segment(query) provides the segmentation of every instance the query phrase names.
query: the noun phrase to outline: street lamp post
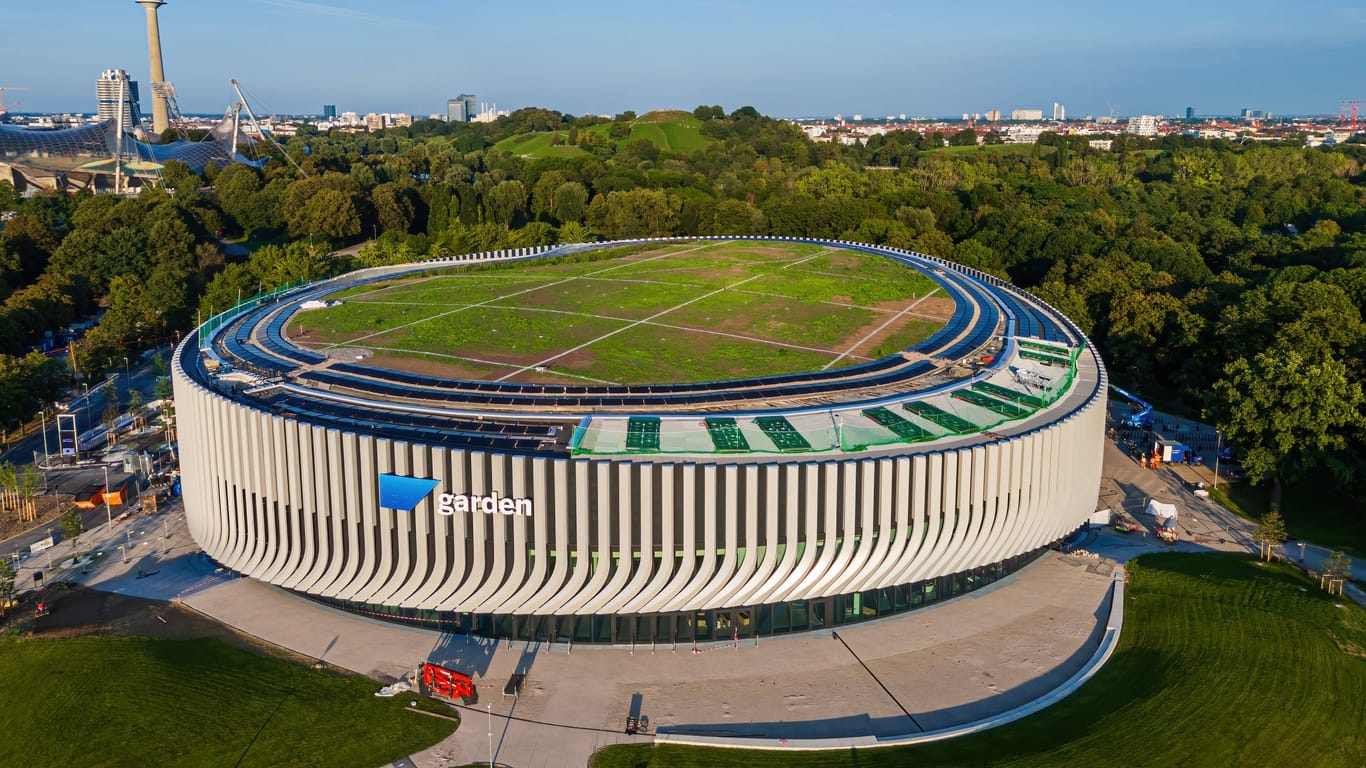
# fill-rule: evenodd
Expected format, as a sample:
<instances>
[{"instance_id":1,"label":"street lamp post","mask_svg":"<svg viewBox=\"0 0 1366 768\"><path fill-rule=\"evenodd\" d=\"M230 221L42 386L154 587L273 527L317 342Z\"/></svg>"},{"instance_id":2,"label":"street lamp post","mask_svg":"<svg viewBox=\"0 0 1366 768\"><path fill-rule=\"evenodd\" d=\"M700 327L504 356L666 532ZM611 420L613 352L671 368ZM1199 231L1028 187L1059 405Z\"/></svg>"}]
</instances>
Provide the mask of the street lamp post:
<instances>
[{"instance_id":1,"label":"street lamp post","mask_svg":"<svg viewBox=\"0 0 1366 768\"><path fill-rule=\"evenodd\" d=\"M46 409L45 405L40 409L40 413L44 450L44 466L46 467L50 460L46 428Z\"/></svg>"},{"instance_id":2,"label":"street lamp post","mask_svg":"<svg viewBox=\"0 0 1366 768\"><path fill-rule=\"evenodd\" d=\"M103 466L104 476L104 488L102 494L104 498L104 502L106 507L107 517L108 529L112 531L112 511L109 499L109 488L108 465Z\"/></svg>"},{"instance_id":3,"label":"street lamp post","mask_svg":"<svg viewBox=\"0 0 1366 768\"><path fill-rule=\"evenodd\" d=\"M1221 450L1221 432L1216 429L1216 445L1214 469L1213 488L1217 489L1219 477L1219 462Z\"/></svg>"},{"instance_id":4,"label":"street lamp post","mask_svg":"<svg viewBox=\"0 0 1366 768\"><path fill-rule=\"evenodd\" d=\"M122 359L124 364L125 376L127 379L130 375L130 371L129 360L125 355Z\"/></svg>"},{"instance_id":5,"label":"street lamp post","mask_svg":"<svg viewBox=\"0 0 1366 768\"><path fill-rule=\"evenodd\" d=\"M123 563L128 563L128 555L127 550L124 545L118 545L118 548L121 552L121 558Z\"/></svg>"},{"instance_id":6,"label":"street lamp post","mask_svg":"<svg viewBox=\"0 0 1366 768\"><path fill-rule=\"evenodd\" d=\"M493 736L491 713L492 705L490 701L487 705L488 719L488 737L489 759L489 764L490 768L494 768L494 761L492 741L492 734Z\"/></svg>"}]
</instances>

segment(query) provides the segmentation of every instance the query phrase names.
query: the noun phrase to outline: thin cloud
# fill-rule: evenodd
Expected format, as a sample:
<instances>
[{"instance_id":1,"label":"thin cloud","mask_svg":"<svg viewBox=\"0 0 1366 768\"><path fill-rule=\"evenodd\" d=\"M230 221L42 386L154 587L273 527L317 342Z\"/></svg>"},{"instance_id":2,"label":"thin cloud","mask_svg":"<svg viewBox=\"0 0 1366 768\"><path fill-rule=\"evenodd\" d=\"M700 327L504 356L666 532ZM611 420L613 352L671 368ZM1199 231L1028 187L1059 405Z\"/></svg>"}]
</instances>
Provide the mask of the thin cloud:
<instances>
[{"instance_id":1,"label":"thin cloud","mask_svg":"<svg viewBox=\"0 0 1366 768\"><path fill-rule=\"evenodd\" d=\"M413 25L414 22L396 17L377 15L349 8L304 0L252 0L257 4L273 6L279 8L319 16L348 19L367 22L401 25Z\"/></svg>"}]
</instances>

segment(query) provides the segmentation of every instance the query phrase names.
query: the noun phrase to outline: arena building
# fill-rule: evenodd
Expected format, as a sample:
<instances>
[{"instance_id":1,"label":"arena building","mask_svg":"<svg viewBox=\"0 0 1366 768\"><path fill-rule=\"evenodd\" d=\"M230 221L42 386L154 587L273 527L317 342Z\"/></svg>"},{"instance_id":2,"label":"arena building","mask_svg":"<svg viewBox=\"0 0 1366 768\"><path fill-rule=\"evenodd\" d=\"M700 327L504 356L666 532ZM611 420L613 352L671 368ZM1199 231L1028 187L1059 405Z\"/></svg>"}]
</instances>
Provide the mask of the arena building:
<instances>
[{"instance_id":1,"label":"arena building","mask_svg":"<svg viewBox=\"0 0 1366 768\"><path fill-rule=\"evenodd\" d=\"M979 588L1026 564L1084 524L1094 509L1101 471L1106 382L1101 358L1076 326L1059 312L996 278L923 254L837 241L699 238L520 249L366 270L248 300L206 322L178 347L173 367L187 521L197 543L223 566L346 610L458 632L553 642L636 644L719 641L819 629L896 614ZM882 329L904 322L931 293L945 310L919 341L878 355L869 343L810 366L811 346L793 342L760 351L746 334L723 332L735 311L705 309L719 291L680 293L672 307L634 307L616 294L584 290L578 276L614 270L664 297L682 290L664 266L702 286L721 268L735 247L779 259L785 249L805 248L783 266L840 258L867 273L890 266L929 287L924 297L890 304ZM714 376L708 356L679 353L664 328L715 326L682 344L733 353L736 376ZM681 367L676 358L702 367L668 382L649 371L623 382L633 364ZM526 280L523 269L565 270L559 281L542 275L526 290L510 291L496 281ZM747 286L769 303L787 274L775 270ZM481 319L484 336L474 341L450 331L457 318ZM872 296L896 283L895 274L855 288ZM600 372L622 348L633 354L609 378ZM801 286L817 286L827 270L807 269ZM821 336L820 315L801 332Z\"/></svg>"}]
</instances>

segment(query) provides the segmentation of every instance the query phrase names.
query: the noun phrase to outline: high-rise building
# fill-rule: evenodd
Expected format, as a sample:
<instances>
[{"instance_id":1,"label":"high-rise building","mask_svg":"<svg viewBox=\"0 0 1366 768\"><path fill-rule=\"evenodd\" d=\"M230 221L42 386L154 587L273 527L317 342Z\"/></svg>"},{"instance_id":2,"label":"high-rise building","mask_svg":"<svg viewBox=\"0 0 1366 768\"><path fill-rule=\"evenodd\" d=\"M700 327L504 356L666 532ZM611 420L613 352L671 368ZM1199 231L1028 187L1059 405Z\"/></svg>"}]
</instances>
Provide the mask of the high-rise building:
<instances>
[{"instance_id":1,"label":"high-rise building","mask_svg":"<svg viewBox=\"0 0 1366 768\"><path fill-rule=\"evenodd\" d=\"M986 120L990 121L995 122L1000 120L1000 109L988 109L985 114L986 116Z\"/></svg>"},{"instance_id":2,"label":"high-rise building","mask_svg":"<svg viewBox=\"0 0 1366 768\"><path fill-rule=\"evenodd\" d=\"M1058 102L1053 102L1053 120L1058 121L1065 121L1065 107Z\"/></svg>"},{"instance_id":3,"label":"high-rise building","mask_svg":"<svg viewBox=\"0 0 1366 768\"><path fill-rule=\"evenodd\" d=\"M472 122L478 114L475 94L461 94L456 98L447 101L447 122Z\"/></svg>"},{"instance_id":4,"label":"high-rise building","mask_svg":"<svg viewBox=\"0 0 1366 768\"><path fill-rule=\"evenodd\" d=\"M364 121L367 130L372 132L383 130L387 127L388 122L386 114L370 113L365 116Z\"/></svg>"},{"instance_id":5,"label":"high-rise building","mask_svg":"<svg viewBox=\"0 0 1366 768\"><path fill-rule=\"evenodd\" d=\"M1131 116L1128 121L1128 132L1135 135L1144 136L1152 136L1156 134L1158 121L1157 117L1150 115Z\"/></svg>"},{"instance_id":6,"label":"high-rise building","mask_svg":"<svg viewBox=\"0 0 1366 768\"><path fill-rule=\"evenodd\" d=\"M1020 121L1037 121L1043 119L1043 111L1040 109L1015 109L1011 111L1010 119Z\"/></svg>"},{"instance_id":7,"label":"high-rise building","mask_svg":"<svg viewBox=\"0 0 1366 768\"><path fill-rule=\"evenodd\" d=\"M1189 121L1195 119L1195 112L1193 107L1189 106L1185 108L1185 119Z\"/></svg>"},{"instance_id":8,"label":"high-rise building","mask_svg":"<svg viewBox=\"0 0 1366 768\"><path fill-rule=\"evenodd\" d=\"M96 83L96 92L98 104L98 116L100 120L119 120L121 111L124 130L130 132L141 126L142 117L140 113L138 84L130 78L125 70L108 69L102 72Z\"/></svg>"},{"instance_id":9,"label":"high-rise building","mask_svg":"<svg viewBox=\"0 0 1366 768\"><path fill-rule=\"evenodd\" d=\"M323 120L331 121L335 119L337 114L336 107L334 104L325 104L323 107Z\"/></svg>"}]
</instances>

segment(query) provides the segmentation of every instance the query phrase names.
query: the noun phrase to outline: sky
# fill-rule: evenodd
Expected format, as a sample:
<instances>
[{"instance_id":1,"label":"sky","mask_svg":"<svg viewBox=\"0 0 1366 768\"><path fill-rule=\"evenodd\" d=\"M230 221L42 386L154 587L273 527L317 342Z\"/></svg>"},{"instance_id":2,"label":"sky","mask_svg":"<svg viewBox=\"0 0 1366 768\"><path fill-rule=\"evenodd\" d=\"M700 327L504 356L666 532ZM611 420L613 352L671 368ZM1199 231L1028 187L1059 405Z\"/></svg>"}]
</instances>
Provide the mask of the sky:
<instances>
[{"instance_id":1,"label":"sky","mask_svg":"<svg viewBox=\"0 0 1366 768\"><path fill-rule=\"evenodd\" d=\"M159 13L166 76L176 87L182 113L221 114L236 100L228 81L237 78L258 114L318 114L326 102L345 112L445 113L445 100L466 92L506 110L536 105L578 115L719 104L729 111L747 104L770 116L955 116L987 110L1065 106L1068 116L1154 114L1228 115L1247 107L1282 114L1336 114L1343 99L1366 98L1366 4L1358 0L1304 0L1291 4L1261 0L1150 0L1144 3L1104 3L1093 0L940 2L876 0L743 0L458 2L454 0L168 0ZM0 86L28 88L4 92L24 112L94 112L94 82L103 69L126 69L141 85L144 112L151 113L144 10L132 0L15 0L3 13L6 43L0 59Z\"/></svg>"}]
</instances>

